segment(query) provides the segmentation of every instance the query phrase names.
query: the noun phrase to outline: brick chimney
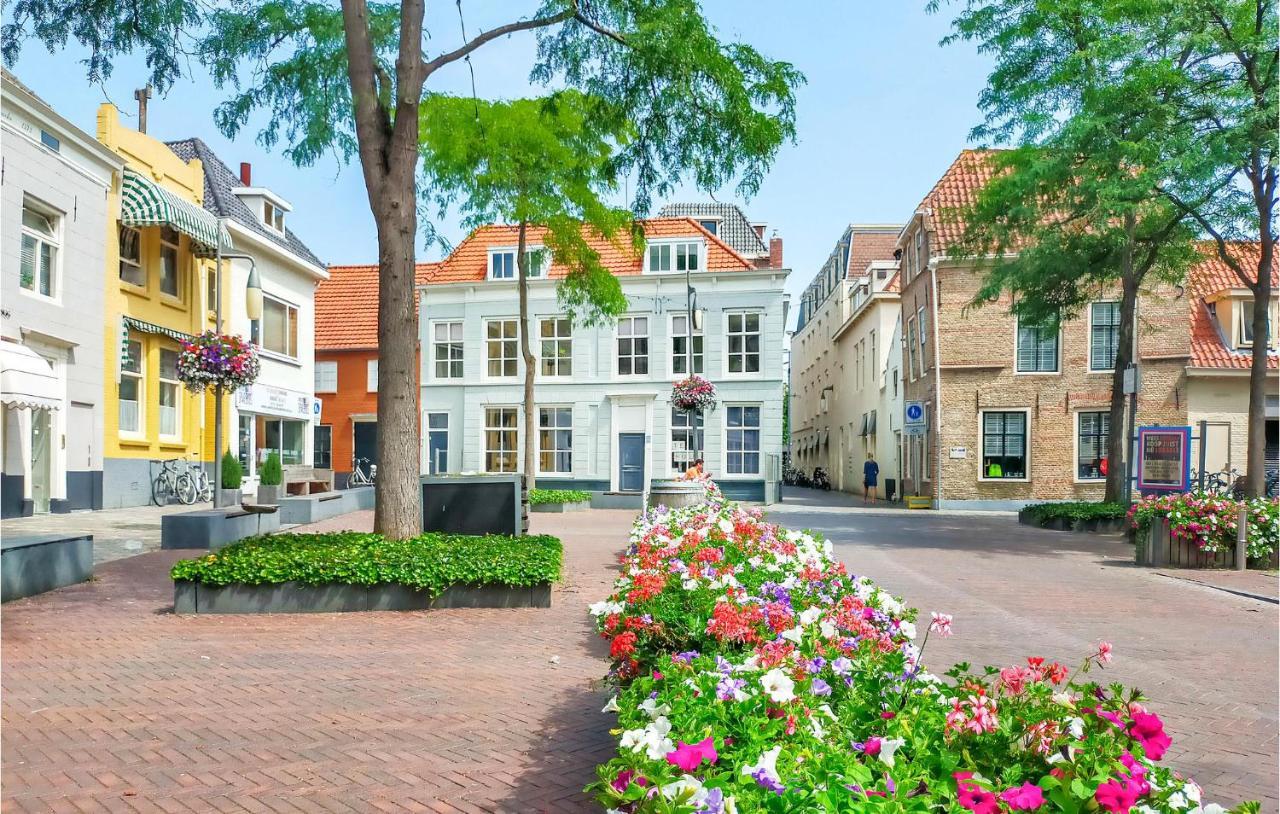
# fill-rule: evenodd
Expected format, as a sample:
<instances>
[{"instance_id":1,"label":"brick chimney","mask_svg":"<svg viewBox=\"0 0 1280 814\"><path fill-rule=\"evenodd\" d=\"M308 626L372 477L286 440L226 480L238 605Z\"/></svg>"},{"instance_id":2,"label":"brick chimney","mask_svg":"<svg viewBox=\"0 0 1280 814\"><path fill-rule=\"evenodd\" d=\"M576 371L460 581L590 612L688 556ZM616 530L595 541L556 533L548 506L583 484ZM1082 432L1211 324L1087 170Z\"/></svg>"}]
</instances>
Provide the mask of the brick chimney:
<instances>
[{"instance_id":1,"label":"brick chimney","mask_svg":"<svg viewBox=\"0 0 1280 814\"><path fill-rule=\"evenodd\" d=\"M774 234L769 241L769 262L770 268L777 269L783 268L783 242L782 238L776 235L776 229Z\"/></svg>"},{"instance_id":2,"label":"brick chimney","mask_svg":"<svg viewBox=\"0 0 1280 814\"><path fill-rule=\"evenodd\" d=\"M247 187L252 186L251 181L251 164L248 162L240 162L240 181L242 186Z\"/></svg>"}]
</instances>

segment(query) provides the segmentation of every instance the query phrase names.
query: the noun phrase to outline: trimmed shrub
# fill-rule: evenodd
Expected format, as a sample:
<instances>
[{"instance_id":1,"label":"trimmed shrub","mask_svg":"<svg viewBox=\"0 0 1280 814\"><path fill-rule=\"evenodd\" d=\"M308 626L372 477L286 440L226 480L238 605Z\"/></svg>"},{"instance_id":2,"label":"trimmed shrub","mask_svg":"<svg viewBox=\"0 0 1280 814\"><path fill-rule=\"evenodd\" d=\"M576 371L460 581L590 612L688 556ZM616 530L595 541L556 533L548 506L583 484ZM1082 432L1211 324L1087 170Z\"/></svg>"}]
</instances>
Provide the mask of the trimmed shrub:
<instances>
[{"instance_id":1,"label":"trimmed shrub","mask_svg":"<svg viewBox=\"0 0 1280 814\"><path fill-rule=\"evenodd\" d=\"M1022 512L1041 525L1056 520L1072 521L1099 520L1124 520L1126 516L1126 508L1123 504L1086 501L1035 504L1025 507Z\"/></svg>"},{"instance_id":2,"label":"trimmed shrub","mask_svg":"<svg viewBox=\"0 0 1280 814\"><path fill-rule=\"evenodd\" d=\"M229 449L223 456L221 466L221 489L241 489L244 472L238 459Z\"/></svg>"},{"instance_id":3,"label":"trimmed shrub","mask_svg":"<svg viewBox=\"0 0 1280 814\"><path fill-rule=\"evenodd\" d=\"M268 455L265 461L259 471L259 481L262 486L279 486L283 481L283 470L278 452L272 451Z\"/></svg>"},{"instance_id":4,"label":"trimmed shrub","mask_svg":"<svg viewBox=\"0 0 1280 814\"><path fill-rule=\"evenodd\" d=\"M533 489L528 492L528 500L531 505L537 505L581 502L590 500L590 495L587 491L579 490L565 490Z\"/></svg>"}]
</instances>

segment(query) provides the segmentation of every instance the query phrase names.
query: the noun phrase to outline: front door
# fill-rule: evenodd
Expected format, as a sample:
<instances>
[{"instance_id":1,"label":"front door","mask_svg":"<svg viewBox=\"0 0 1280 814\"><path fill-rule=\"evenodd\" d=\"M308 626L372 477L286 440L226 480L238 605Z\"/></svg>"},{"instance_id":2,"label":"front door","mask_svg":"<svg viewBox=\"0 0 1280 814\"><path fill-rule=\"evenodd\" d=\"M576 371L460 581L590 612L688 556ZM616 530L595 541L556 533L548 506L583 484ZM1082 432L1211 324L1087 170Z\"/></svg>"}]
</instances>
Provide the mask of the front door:
<instances>
[{"instance_id":1,"label":"front door","mask_svg":"<svg viewBox=\"0 0 1280 814\"><path fill-rule=\"evenodd\" d=\"M51 468L53 449L51 438L51 430L50 411L43 409L31 409L31 494L35 513L48 513L50 506Z\"/></svg>"},{"instance_id":2,"label":"front door","mask_svg":"<svg viewBox=\"0 0 1280 814\"><path fill-rule=\"evenodd\" d=\"M645 433L620 433L618 438L619 460L619 490L637 492L643 491L645 479Z\"/></svg>"},{"instance_id":3,"label":"front door","mask_svg":"<svg viewBox=\"0 0 1280 814\"><path fill-rule=\"evenodd\" d=\"M377 423L370 421L354 422L353 450L355 458L365 458L372 464L377 464Z\"/></svg>"},{"instance_id":4,"label":"front door","mask_svg":"<svg viewBox=\"0 0 1280 814\"><path fill-rule=\"evenodd\" d=\"M428 413L428 471L431 476L448 472L448 413Z\"/></svg>"}]
</instances>

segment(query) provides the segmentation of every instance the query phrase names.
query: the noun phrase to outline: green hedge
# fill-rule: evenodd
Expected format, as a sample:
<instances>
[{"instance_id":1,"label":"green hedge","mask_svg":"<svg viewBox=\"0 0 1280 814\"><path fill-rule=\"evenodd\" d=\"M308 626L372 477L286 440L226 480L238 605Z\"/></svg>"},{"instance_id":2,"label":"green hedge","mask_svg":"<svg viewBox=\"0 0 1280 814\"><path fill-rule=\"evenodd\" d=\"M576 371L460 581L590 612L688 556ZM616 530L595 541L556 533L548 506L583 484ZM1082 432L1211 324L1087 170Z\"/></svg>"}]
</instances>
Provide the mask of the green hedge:
<instances>
[{"instance_id":1,"label":"green hedge","mask_svg":"<svg viewBox=\"0 0 1280 814\"><path fill-rule=\"evenodd\" d=\"M1032 519L1039 523L1043 523L1055 520L1122 520L1126 518L1126 509L1122 504L1114 503L1080 501L1036 504L1025 507L1023 511Z\"/></svg>"},{"instance_id":2,"label":"green hedge","mask_svg":"<svg viewBox=\"0 0 1280 814\"><path fill-rule=\"evenodd\" d=\"M437 595L451 585L498 585L526 587L557 581L561 577L562 549L560 539L542 534L519 537L428 534L408 540L392 541L375 534L344 532L327 534L288 534L250 538L198 559L178 561L171 570L173 580L191 580L215 586L234 584L259 585L295 581L311 585L330 584L370 585L387 583L408 585Z\"/></svg>"},{"instance_id":3,"label":"green hedge","mask_svg":"<svg viewBox=\"0 0 1280 814\"><path fill-rule=\"evenodd\" d=\"M547 504L581 502L590 500L590 493L582 490L565 490L533 489L528 492L529 504L534 505L540 505Z\"/></svg>"}]
</instances>

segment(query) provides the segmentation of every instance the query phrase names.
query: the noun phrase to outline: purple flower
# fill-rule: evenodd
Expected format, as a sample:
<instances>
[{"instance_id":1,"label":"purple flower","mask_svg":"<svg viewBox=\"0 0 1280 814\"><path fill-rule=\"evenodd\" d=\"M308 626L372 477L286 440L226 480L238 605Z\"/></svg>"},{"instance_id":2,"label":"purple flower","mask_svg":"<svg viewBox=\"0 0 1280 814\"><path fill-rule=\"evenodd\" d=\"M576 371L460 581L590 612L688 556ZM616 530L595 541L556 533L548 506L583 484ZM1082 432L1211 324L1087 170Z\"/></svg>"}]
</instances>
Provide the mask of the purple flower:
<instances>
[{"instance_id":1,"label":"purple flower","mask_svg":"<svg viewBox=\"0 0 1280 814\"><path fill-rule=\"evenodd\" d=\"M818 673L826 664L826 659L820 656L817 656L805 663L806 670L810 673Z\"/></svg>"},{"instance_id":2,"label":"purple flower","mask_svg":"<svg viewBox=\"0 0 1280 814\"><path fill-rule=\"evenodd\" d=\"M672 657L676 660L688 665L691 661L699 656L699 651L694 650L679 653Z\"/></svg>"},{"instance_id":3,"label":"purple flower","mask_svg":"<svg viewBox=\"0 0 1280 814\"><path fill-rule=\"evenodd\" d=\"M726 701L739 700L739 696L745 698L744 688L746 683L745 679L737 679L726 677L721 680L717 685L717 698L722 701Z\"/></svg>"},{"instance_id":4,"label":"purple flower","mask_svg":"<svg viewBox=\"0 0 1280 814\"><path fill-rule=\"evenodd\" d=\"M816 678L812 681L810 690L813 695L820 696L829 696L832 691L831 686L821 678Z\"/></svg>"},{"instance_id":5,"label":"purple flower","mask_svg":"<svg viewBox=\"0 0 1280 814\"><path fill-rule=\"evenodd\" d=\"M697 810L706 814L724 814L724 798L723 791L719 788L712 788L707 790L704 800L700 803Z\"/></svg>"},{"instance_id":6,"label":"purple flower","mask_svg":"<svg viewBox=\"0 0 1280 814\"><path fill-rule=\"evenodd\" d=\"M840 656L831 662L832 671L837 675L843 677L849 675L853 668L853 664L851 660L844 656Z\"/></svg>"},{"instance_id":7,"label":"purple flower","mask_svg":"<svg viewBox=\"0 0 1280 814\"><path fill-rule=\"evenodd\" d=\"M780 795L785 791L785 787L780 781L773 778L766 769L762 768L750 774L762 788L763 787Z\"/></svg>"}]
</instances>

